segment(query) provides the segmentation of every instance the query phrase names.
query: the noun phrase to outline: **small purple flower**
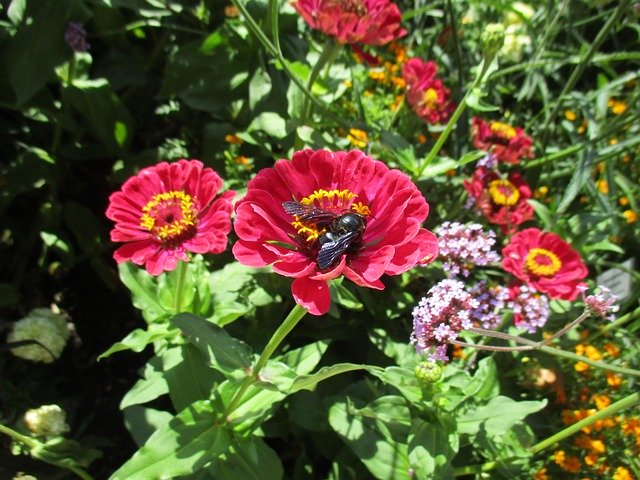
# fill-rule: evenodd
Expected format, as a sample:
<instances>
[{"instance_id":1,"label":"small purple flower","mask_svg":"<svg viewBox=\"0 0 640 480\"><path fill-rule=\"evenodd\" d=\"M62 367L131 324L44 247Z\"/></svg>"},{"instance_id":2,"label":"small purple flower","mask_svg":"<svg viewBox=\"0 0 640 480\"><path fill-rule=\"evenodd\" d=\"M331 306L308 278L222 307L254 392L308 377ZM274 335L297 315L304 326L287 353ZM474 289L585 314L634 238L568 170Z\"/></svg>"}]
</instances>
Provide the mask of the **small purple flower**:
<instances>
[{"instance_id":1,"label":"small purple flower","mask_svg":"<svg viewBox=\"0 0 640 480\"><path fill-rule=\"evenodd\" d=\"M479 307L479 302L466 291L463 283L455 280L446 279L439 282L428 291L427 297L422 298L412 312L414 329L411 338L411 343L415 345L417 352L432 351L429 356L432 361L437 360L444 362L448 361L447 352L447 343L458 338L458 332L464 329L468 329L473 326L470 317L470 312Z\"/></svg>"},{"instance_id":2,"label":"small purple flower","mask_svg":"<svg viewBox=\"0 0 640 480\"><path fill-rule=\"evenodd\" d=\"M476 169L483 167L490 170L494 169L498 163L498 159L494 154L489 153L478 160L476 164Z\"/></svg>"},{"instance_id":3,"label":"small purple flower","mask_svg":"<svg viewBox=\"0 0 640 480\"><path fill-rule=\"evenodd\" d=\"M514 314L514 322L517 327L526 329L530 333L535 333L536 330L543 327L546 323L549 317L549 302L546 296L535 291L524 285L521 285L510 289L510 295L511 299L510 306L513 310Z\"/></svg>"},{"instance_id":4,"label":"small purple flower","mask_svg":"<svg viewBox=\"0 0 640 480\"><path fill-rule=\"evenodd\" d=\"M598 285L599 293L592 295L585 295L586 287L578 287L581 292L585 306L588 308L592 316L598 317L612 321L615 319L615 313L619 310L619 306L615 304L618 299L615 295L611 294L610 290L606 287Z\"/></svg>"},{"instance_id":5,"label":"small purple flower","mask_svg":"<svg viewBox=\"0 0 640 480\"><path fill-rule=\"evenodd\" d=\"M70 22L67 27L64 36L65 41L74 52L87 52L91 45L86 41L86 31L80 23L74 22Z\"/></svg>"},{"instance_id":6,"label":"small purple flower","mask_svg":"<svg viewBox=\"0 0 640 480\"><path fill-rule=\"evenodd\" d=\"M496 328L501 322L506 303L509 299L509 290L505 287L498 285L490 285L485 281L481 281L468 290L479 302L479 306L471 312L471 319L482 326L482 328L490 330Z\"/></svg>"},{"instance_id":7,"label":"small purple flower","mask_svg":"<svg viewBox=\"0 0 640 480\"><path fill-rule=\"evenodd\" d=\"M474 223L466 225L456 222L446 221L433 232L438 236L439 255L444 261L443 267L448 277L456 277L460 276L467 277L474 266L483 266L500 261L500 256L492 248L496 241L494 231L485 232L480 224Z\"/></svg>"}]
</instances>

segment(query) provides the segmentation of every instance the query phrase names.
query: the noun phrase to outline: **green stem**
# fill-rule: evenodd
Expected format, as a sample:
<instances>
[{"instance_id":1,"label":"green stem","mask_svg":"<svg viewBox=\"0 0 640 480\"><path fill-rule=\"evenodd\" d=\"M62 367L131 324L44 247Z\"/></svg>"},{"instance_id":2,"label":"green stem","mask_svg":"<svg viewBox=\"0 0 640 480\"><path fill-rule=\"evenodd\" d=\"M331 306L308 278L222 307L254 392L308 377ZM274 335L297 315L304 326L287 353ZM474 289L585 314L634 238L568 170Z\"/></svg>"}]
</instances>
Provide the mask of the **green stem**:
<instances>
[{"instance_id":1,"label":"green stem","mask_svg":"<svg viewBox=\"0 0 640 480\"><path fill-rule=\"evenodd\" d=\"M186 262L182 261L181 260L177 268L178 270L178 280L175 293L174 304L174 312L177 316L177 314L181 313L182 307L182 303L184 295L184 290L185 282L186 278L187 268Z\"/></svg>"},{"instance_id":2,"label":"green stem","mask_svg":"<svg viewBox=\"0 0 640 480\"><path fill-rule=\"evenodd\" d=\"M550 123L555 117L560 109L567 94L572 91L579 78L580 78L594 55L608 34L615 24L622 16L630 5L631 0L622 0L614 12L600 30L588 49L582 57L580 62L576 66L561 92L558 96L553 109L550 114L546 119L541 131L544 132L542 152L546 147L550 132L548 127Z\"/></svg>"},{"instance_id":3,"label":"green stem","mask_svg":"<svg viewBox=\"0 0 640 480\"><path fill-rule=\"evenodd\" d=\"M286 337L297 324L306 314L308 310L301 306L296 304L289 314L274 333L261 354L253 368L250 376L247 376L233 397L225 411L224 418L228 419L230 414L237 408L242 398L246 391L258 378L259 373L268 361L277 348Z\"/></svg>"},{"instance_id":4,"label":"green stem","mask_svg":"<svg viewBox=\"0 0 640 480\"><path fill-rule=\"evenodd\" d=\"M467 107L467 101L469 97L482 82L493 60L493 56L492 58L485 58L474 81L462 99L442 132L424 160L417 170L413 174L414 179L418 179L421 175L427 166L431 164L450 134L457 122L459 118Z\"/></svg>"},{"instance_id":5,"label":"green stem","mask_svg":"<svg viewBox=\"0 0 640 480\"><path fill-rule=\"evenodd\" d=\"M30 437L24 435L0 423L0 433L4 433L15 441L24 445L31 450L41 445L42 443ZM38 459L61 468L66 469L71 471L84 480L93 480L93 477L86 472L81 468L73 465L69 465L51 460L47 460L43 458L36 457Z\"/></svg>"},{"instance_id":6,"label":"green stem","mask_svg":"<svg viewBox=\"0 0 640 480\"><path fill-rule=\"evenodd\" d=\"M612 416L636 404L640 403L640 393L636 392L585 418L575 423L546 439L545 439L531 447L530 449L534 454L539 452L570 436L579 431L583 428L593 424L597 421Z\"/></svg>"},{"instance_id":7,"label":"green stem","mask_svg":"<svg viewBox=\"0 0 640 480\"><path fill-rule=\"evenodd\" d=\"M315 82L323 68L330 65L342 48L343 46L329 38L325 43L322 51L310 74L307 84L307 89L312 93L312 88ZM306 121L312 114L312 105L308 97L306 97L304 102L301 115L300 123L304 125Z\"/></svg>"}]
</instances>

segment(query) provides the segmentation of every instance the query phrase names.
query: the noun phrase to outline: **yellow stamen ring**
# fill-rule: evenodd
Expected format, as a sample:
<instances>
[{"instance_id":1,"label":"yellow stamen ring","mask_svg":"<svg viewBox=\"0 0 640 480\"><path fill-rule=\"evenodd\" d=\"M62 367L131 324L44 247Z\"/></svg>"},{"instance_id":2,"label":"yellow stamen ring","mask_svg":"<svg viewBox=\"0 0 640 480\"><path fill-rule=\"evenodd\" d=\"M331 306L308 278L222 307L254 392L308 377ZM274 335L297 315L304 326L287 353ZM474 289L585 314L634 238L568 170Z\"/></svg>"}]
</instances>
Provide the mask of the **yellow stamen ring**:
<instances>
[{"instance_id":1,"label":"yellow stamen ring","mask_svg":"<svg viewBox=\"0 0 640 480\"><path fill-rule=\"evenodd\" d=\"M516 130L512 126L502 122L492 122L490 125L491 130L493 133L506 139L510 139L516 136Z\"/></svg>"},{"instance_id":2,"label":"yellow stamen ring","mask_svg":"<svg viewBox=\"0 0 640 480\"><path fill-rule=\"evenodd\" d=\"M197 223L197 215L192 197L184 192L176 191L171 191L154 195L153 197L142 209L143 214L140 218L140 226L155 234L159 239L164 241L173 239L184 234L195 227Z\"/></svg>"},{"instance_id":3,"label":"yellow stamen ring","mask_svg":"<svg viewBox=\"0 0 640 480\"><path fill-rule=\"evenodd\" d=\"M436 90L432 88L428 88L423 95L423 102L422 100L423 105L430 109L435 109L437 105L438 98L438 94Z\"/></svg>"},{"instance_id":4,"label":"yellow stamen ring","mask_svg":"<svg viewBox=\"0 0 640 480\"><path fill-rule=\"evenodd\" d=\"M489 193L493 201L497 205L502 205L511 206L517 203L520 197L520 193L516 186L507 180L502 180L498 179L490 182L488 188Z\"/></svg>"},{"instance_id":5,"label":"yellow stamen ring","mask_svg":"<svg viewBox=\"0 0 640 480\"><path fill-rule=\"evenodd\" d=\"M556 254L546 249L537 247L531 249L528 253L525 259L525 265L527 270L534 275L548 277L555 275L560 270L562 263Z\"/></svg>"}]
</instances>

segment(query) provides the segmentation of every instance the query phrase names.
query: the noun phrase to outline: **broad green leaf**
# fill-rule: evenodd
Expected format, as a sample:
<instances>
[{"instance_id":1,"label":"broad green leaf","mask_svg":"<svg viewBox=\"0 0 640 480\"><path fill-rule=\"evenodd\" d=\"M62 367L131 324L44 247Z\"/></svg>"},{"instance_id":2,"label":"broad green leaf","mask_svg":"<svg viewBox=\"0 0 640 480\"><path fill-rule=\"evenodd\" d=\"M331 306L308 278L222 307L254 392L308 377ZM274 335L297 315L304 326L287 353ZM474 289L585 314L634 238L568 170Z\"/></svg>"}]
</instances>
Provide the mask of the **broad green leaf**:
<instances>
[{"instance_id":1,"label":"broad green leaf","mask_svg":"<svg viewBox=\"0 0 640 480\"><path fill-rule=\"evenodd\" d=\"M314 388L317 383L339 374L351 371L360 370L377 370L380 368L372 366L360 364L343 363L325 367L324 367L314 374L308 375L303 375L299 377L294 381L289 393L293 393L300 390L309 390Z\"/></svg>"},{"instance_id":2,"label":"broad green leaf","mask_svg":"<svg viewBox=\"0 0 640 480\"><path fill-rule=\"evenodd\" d=\"M422 388L412 369L401 367L391 366L384 369L385 370L375 369L371 369L370 373L377 377L388 385L398 389L410 402L419 402L423 397Z\"/></svg>"},{"instance_id":3,"label":"broad green leaf","mask_svg":"<svg viewBox=\"0 0 640 480\"><path fill-rule=\"evenodd\" d=\"M231 443L231 434L226 428L218 423L218 418L210 401L198 401L186 408L177 415L165 426L155 431L143 446L122 466L109 478L113 480L145 480L161 478L171 478L179 476L192 474L213 460L227 452Z\"/></svg>"},{"instance_id":4,"label":"broad green leaf","mask_svg":"<svg viewBox=\"0 0 640 480\"><path fill-rule=\"evenodd\" d=\"M143 376L145 377L137 381L135 385L127 392L121 401L120 405L120 409L124 409L133 405L146 403L155 399L169 392L169 387L162 371L161 358L155 355L145 366Z\"/></svg>"},{"instance_id":5,"label":"broad green leaf","mask_svg":"<svg viewBox=\"0 0 640 480\"><path fill-rule=\"evenodd\" d=\"M377 328L370 331L368 336L371 342L381 351L387 356L395 360L396 363L401 366L409 366L414 367L421 360L420 356L416 353L415 348L406 341L394 341L385 330L381 328Z\"/></svg>"},{"instance_id":6,"label":"broad green leaf","mask_svg":"<svg viewBox=\"0 0 640 480\"><path fill-rule=\"evenodd\" d=\"M98 356L96 360L100 360L120 351L131 350L138 353L144 350L149 344L175 335L177 330L169 331L165 325L150 325L148 330L136 329L130 333L121 341L114 344L106 351Z\"/></svg>"},{"instance_id":7,"label":"broad green leaf","mask_svg":"<svg viewBox=\"0 0 640 480\"><path fill-rule=\"evenodd\" d=\"M268 74L263 69L257 69L254 74L249 83L249 107L254 111L257 105L257 104L269 95L272 89L272 81Z\"/></svg>"},{"instance_id":8,"label":"broad green leaf","mask_svg":"<svg viewBox=\"0 0 640 480\"><path fill-rule=\"evenodd\" d=\"M360 459L375 478L394 480L409 479L409 470L411 466L408 457L408 448L406 444L406 439L409 432L410 414L405 400L400 397L383 397L361 409L356 409L351 403L343 402L337 402L329 410L329 421L333 429L339 434L349 447Z\"/></svg>"},{"instance_id":9,"label":"broad green leaf","mask_svg":"<svg viewBox=\"0 0 640 480\"><path fill-rule=\"evenodd\" d=\"M250 347L243 342L232 337L222 328L195 315L184 313L174 317L171 322L181 330L189 340L203 353L210 365L227 375L238 370L247 371L251 368L252 360Z\"/></svg>"},{"instance_id":10,"label":"broad green leaf","mask_svg":"<svg viewBox=\"0 0 640 480\"><path fill-rule=\"evenodd\" d=\"M261 131L274 138L283 138L288 134L286 122L277 112L263 112L254 118L251 123L247 128L247 132L256 131Z\"/></svg>"},{"instance_id":11,"label":"broad green leaf","mask_svg":"<svg viewBox=\"0 0 640 480\"><path fill-rule=\"evenodd\" d=\"M138 446L143 445L154 432L159 429L165 427L174 416L169 412L158 410L152 408L135 405L123 409L124 424Z\"/></svg>"},{"instance_id":12,"label":"broad green leaf","mask_svg":"<svg viewBox=\"0 0 640 480\"><path fill-rule=\"evenodd\" d=\"M254 435L243 437L235 435L229 451L215 460L207 469L211 478L218 480L278 480L282 478L284 471L277 453L272 449L260 438Z\"/></svg>"},{"instance_id":13,"label":"broad green leaf","mask_svg":"<svg viewBox=\"0 0 640 480\"><path fill-rule=\"evenodd\" d=\"M504 396L498 396L491 399L490 402L484 405L472 408L461 414L457 417L458 431L461 434L466 434L475 435L482 425L489 436L503 434L517 422L523 419L528 415L542 409L547 404L546 400L542 401L525 401L519 402Z\"/></svg>"},{"instance_id":14,"label":"broad green leaf","mask_svg":"<svg viewBox=\"0 0 640 480\"><path fill-rule=\"evenodd\" d=\"M290 351L276 358L295 370L298 375L304 375L312 371L316 366L318 364L329 345L328 341L322 340Z\"/></svg>"},{"instance_id":15,"label":"broad green leaf","mask_svg":"<svg viewBox=\"0 0 640 480\"><path fill-rule=\"evenodd\" d=\"M169 317L170 313L159 303L157 293L157 278L150 275L142 268L135 265L130 262L126 262L119 265L120 280L127 286L131 292L134 306L142 311L142 315L148 323L158 322Z\"/></svg>"},{"instance_id":16,"label":"broad green leaf","mask_svg":"<svg viewBox=\"0 0 640 480\"><path fill-rule=\"evenodd\" d=\"M464 394L475 399L484 400L494 397L498 395L500 386L497 376L497 369L494 361L492 357L485 357L478 363L478 367L471 380L463 389Z\"/></svg>"},{"instance_id":17,"label":"broad green leaf","mask_svg":"<svg viewBox=\"0 0 640 480\"><path fill-rule=\"evenodd\" d=\"M255 385L262 388L273 389L285 393L289 392L293 383L298 377L295 371L286 364L271 359L260 371L258 376L258 380Z\"/></svg>"},{"instance_id":18,"label":"broad green leaf","mask_svg":"<svg viewBox=\"0 0 640 480\"><path fill-rule=\"evenodd\" d=\"M227 418L237 432L242 432L254 429L272 415L278 403L287 397L285 394L273 389L269 390L253 385L247 389L238 406ZM224 406L228 406L238 389L238 385L227 380L220 385L217 390Z\"/></svg>"},{"instance_id":19,"label":"broad green leaf","mask_svg":"<svg viewBox=\"0 0 640 480\"><path fill-rule=\"evenodd\" d=\"M58 437L43 443L38 442L34 448L30 449L30 454L35 458L62 466L77 466L86 467L96 459L101 457L102 453L97 450L83 445L77 441Z\"/></svg>"},{"instance_id":20,"label":"broad green leaf","mask_svg":"<svg viewBox=\"0 0 640 480\"><path fill-rule=\"evenodd\" d=\"M456 433L449 433L443 429L441 425L437 422L427 422L418 419L414 421L409 438L409 460L417 478L424 479L433 478L448 480L454 478L452 468L450 463L457 450L452 447L452 437Z\"/></svg>"},{"instance_id":21,"label":"broad green leaf","mask_svg":"<svg viewBox=\"0 0 640 480\"><path fill-rule=\"evenodd\" d=\"M532 206L536 215L545 229L549 229L552 224L552 214L547 206L537 201L529 198L526 202Z\"/></svg>"}]
</instances>

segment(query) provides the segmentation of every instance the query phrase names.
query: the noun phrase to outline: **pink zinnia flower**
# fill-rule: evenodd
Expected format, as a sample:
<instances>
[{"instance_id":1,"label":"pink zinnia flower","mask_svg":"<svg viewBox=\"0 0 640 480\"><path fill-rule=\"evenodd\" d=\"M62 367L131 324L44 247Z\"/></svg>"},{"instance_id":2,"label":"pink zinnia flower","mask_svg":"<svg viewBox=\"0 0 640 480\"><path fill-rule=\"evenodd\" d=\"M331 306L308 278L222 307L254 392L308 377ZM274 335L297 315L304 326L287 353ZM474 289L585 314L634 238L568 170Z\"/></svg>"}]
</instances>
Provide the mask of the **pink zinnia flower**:
<instances>
[{"instance_id":1,"label":"pink zinnia flower","mask_svg":"<svg viewBox=\"0 0 640 480\"><path fill-rule=\"evenodd\" d=\"M509 173L506 179L501 178L499 174L480 166L474 173L472 178L463 182L466 190L476 207L485 217L489 223L499 225L504 233L510 233L514 231L514 227L523 223L533 218L534 208L526 201L533 196L529 186L519 173L515 172Z\"/></svg>"},{"instance_id":2,"label":"pink zinnia flower","mask_svg":"<svg viewBox=\"0 0 640 480\"><path fill-rule=\"evenodd\" d=\"M384 286L380 279L383 274L394 275L402 273L420 263L428 263L436 258L438 252L436 236L419 226L428 216L429 207L423 196L407 176L398 170L393 170L359 151L339 152L305 150L294 153L292 160L280 160L271 168L262 169L249 183L246 196L237 203L235 227L239 240L233 247L233 253L241 264L256 267L271 265L276 273L294 278L292 290L295 301L316 315L325 314L330 308L330 293L328 281L342 275L360 286L382 290ZM347 213L356 226L346 229L333 223ZM335 248L341 243L343 248Z\"/></svg>"},{"instance_id":3,"label":"pink zinnia flower","mask_svg":"<svg viewBox=\"0 0 640 480\"><path fill-rule=\"evenodd\" d=\"M472 127L473 143L476 148L493 154L500 162L514 164L518 164L522 158L534 158L531 137L527 136L522 128L512 126L503 122L493 121L488 123L476 116L472 121Z\"/></svg>"},{"instance_id":4,"label":"pink zinnia flower","mask_svg":"<svg viewBox=\"0 0 640 480\"><path fill-rule=\"evenodd\" d=\"M574 300L578 295L583 285L582 281L588 274L587 268L576 251L556 234L542 231L536 228L529 228L523 230L512 237L509 244L502 250L503 258L503 268L534 289L540 292L546 293L549 297L567 300Z\"/></svg>"},{"instance_id":5,"label":"pink zinnia flower","mask_svg":"<svg viewBox=\"0 0 640 480\"><path fill-rule=\"evenodd\" d=\"M359 43L377 46L383 45L406 34L406 30L400 28L401 14L397 5L388 0L296 0L292 4L309 26L335 38L340 44L352 44Z\"/></svg>"},{"instance_id":6,"label":"pink zinnia flower","mask_svg":"<svg viewBox=\"0 0 640 480\"><path fill-rule=\"evenodd\" d=\"M421 118L428 123L435 124L446 121L454 110L455 106L449 98L450 91L445 87L440 79L436 78L437 70L437 65L431 61L424 62L418 58L412 58L403 65L402 75L406 85L406 94L408 103L416 114Z\"/></svg>"},{"instance_id":7,"label":"pink zinnia flower","mask_svg":"<svg viewBox=\"0 0 640 480\"><path fill-rule=\"evenodd\" d=\"M231 199L236 193L228 190L216 198L223 181L211 168L204 168L199 160L182 160L171 164L164 162L143 169L124 183L121 190L110 195L106 216L117 223L110 234L113 242L128 242L115 251L114 257L118 263L130 261L138 265L144 265L151 276L175 269L179 260L190 261L187 252L200 253L221 253L227 247L227 236L231 229L230 219L232 208Z\"/></svg>"}]
</instances>

